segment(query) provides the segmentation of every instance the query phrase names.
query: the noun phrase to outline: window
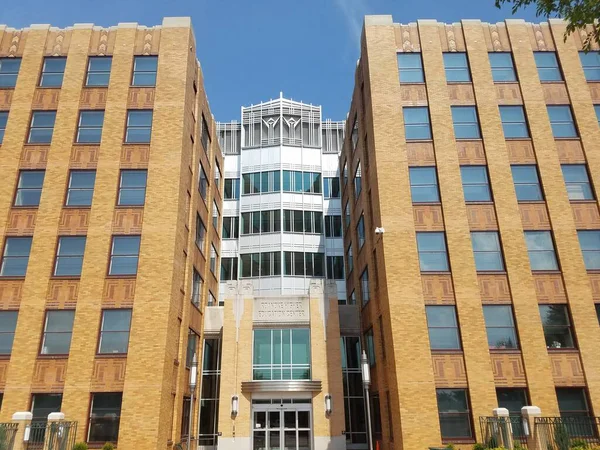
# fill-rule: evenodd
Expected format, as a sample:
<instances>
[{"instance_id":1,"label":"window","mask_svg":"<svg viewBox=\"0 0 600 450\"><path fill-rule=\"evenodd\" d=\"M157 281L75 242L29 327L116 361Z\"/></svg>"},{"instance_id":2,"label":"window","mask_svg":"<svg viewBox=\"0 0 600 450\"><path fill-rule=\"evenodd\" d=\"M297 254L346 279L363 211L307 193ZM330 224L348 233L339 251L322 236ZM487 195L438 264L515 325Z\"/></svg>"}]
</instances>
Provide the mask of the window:
<instances>
[{"instance_id":1,"label":"window","mask_svg":"<svg viewBox=\"0 0 600 450\"><path fill-rule=\"evenodd\" d=\"M586 80L589 81L600 81L600 53L596 51L591 51L587 52L581 51L579 53L581 64L582 64Z\"/></svg>"},{"instance_id":2,"label":"window","mask_svg":"<svg viewBox=\"0 0 600 450\"><path fill-rule=\"evenodd\" d=\"M238 257L221 257L221 262L220 281L238 280Z\"/></svg>"},{"instance_id":3,"label":"window","mask_svg":"<svg viewBox=\"0 0 600 450\"><path fill-rule=\"evenodd\" d=\"M53 88L62 86L66 62L66 57L44 57L42 72L39 84L40 87L51 87Z\"/></svg>"},{"instance_id":4,"label":"window","mask_svg":"<svg viewBox=\"0 0 600 450\"><path fill-rule=\"evenodd\" d=\"M589 417L589 410L586 392L584 388L556 388L556 393L561 417ZM582 431L580 428L579 433L573 433L574 436L581 435ZM571 426L578 426L574 424Z\"/></svg>"},{"instance_id":5,"label":"window","mask_svg":"<svg viewBox=\"0 0 600 450\"><path fill-rule=\"evenodd\" d=\"M311 380L310 349L310 330L301 328L291 329L255 329L253 340L253 380Z\"/></svg>"},{"instance_id":6,"label":"window","mask_svg":"<svg viewBox=\"0 0 600 450\"><path fill-rule=\"evenodd\" d=\"M488 343L490 349L518 349L518 343L513 316L512 306L508 305L483 305L483 309L487 333Z\"/></svg>"},{"instance_id":7,"label":"window","mask_svg":"<svg viewBox=\"0 0 600 450\"><path fill-rule=\"evenodd\" d=\"M373 367L376 363L375 345L374 344L373 329L371 328L366 331L364 337L365 349L369 363L369 366Z\"/></svg>"},{"instance_id":8,"label":"window","mask_svg":"<svg viewBox=\"0 0 600 450\"><path fill-rule=\"evenodd\" d=\"M0 311L0 355L7 355L11 354L12 350L18 314L18 311Z\"/></svg>"},{"instance_id":9,"label":"window","mask_svg":"<svg viewBox=\"0 0 600 450\"><path fill-rule=\"evenodd\" d=\"M360 363L361 359L361 340L359 336L341 336L340 339L342 371L345 415L346 419L346 440L347 444L365 444L367 441L365 405L363 396L364 392L362 382L361 367Z\"/></svg>"},{"instance_id":10,"label":"window","mask_svg":"<svg viewBox=\"0 0 600 450\"><path fill-rule=\"evenodd\" d=\"M193 271L192 286L192 295L191 302L199 308L201 304L202 287L203 281L201 276L194 267Z\"/></svg>"},{"instance_id":11,"label":"window","mask_svg":"<svg viewBox=\"0 0 600 450\"><path fill-rule=\"evenodd\" d=\"M365 231L364 218L364 214L361 214L361 216L358 222L357 227L357 232L359 243L359 251L364 246L365 242Z\"/></svg>"},{"instance_id":12,"label":"window","mask_svg":"<svg viewBox=\"0 0 600 450\"><path fill-rule=\"evenodd\" d=\"M504 135L506 139L525 139L530 137L527 123L524 111L523 106L518 105L516 106L499 106L499 108L501 119Z\"/></svg>"},{"instance_id":13,"label":"window","mask_svg":"<svg viewBox=\"0 0 600 450\"><path fill-rule=\"evenodd\" d=\"M96 170L71 170L69 176L69 181L66 199L66 206L91 206L94 190L96 174Z\"/></svg>"},{"instance_id":14,"label":"window","mask_svg":"<svg viewBox=\"0 0 600 450\"><path fill-rule=\"evenodd\" d=\"M217 231L219 228L219 221L220 213L218 205L216 201L214 199L213 203L212 214L212 220L213 226Z\"/></svg>"},{"instance_id":15,"label":"window","mask_svg":"<svg viewBox=\"0 0 600 450\"><path fill-rule=\"evenodd\" d=\"M554 246L551 234L549 231L525 231L525 239L527 246L532 271L541 270L559 270L558 263L556 257Z\"/></svg>"},{"instance_id":16,"label":"window","mask_svg":"<svg viewBox=\"0 0 600 450\"><path fill-rule=\"evenodd\" d=\"M593 200L595 197L589 179L587 168L584 164L563 164L561 167L569 199L570 200Z\"/></svg>"},{"instance_id":17,"label":"window","mask_svg":"<svg viewBox=\"0 0 600 450\"><path fill-rule=\"evenodd\" d=\"M196 231L195 242L201 253L204 254L204 247L206 235L206 228L199 214L197 214L196 221Z\"/></svg>"},{"instance_id":18,"label":"window","mask_svg":"<svg viewBox=\"0 0 600 450\"><path fill-rule=\"evenodd\" d=\"M281 252L265 252L261 253L240 254L240 278L277 276L281 275ZM304 255L300 252L293 252L294 256L300 255L299 261L295 261L299 258L292 258L296 263L295 268L300 271L299 275L304 275ZM294 275L294 273L286 273L286 275Z\"/></svg>"},{"instance_id":19,"label":"window","mask_svg":"<svg viewBox=\"0 0 600 450\"><path fill-rule=\"evenodd\" d=\"M47 311L42 342L41 354L46 355L64 355L69 354L75 310L53 310Z\"/></svg>"},{"instance_id":20,"label":"window","mask_svg":"<svg viewBox=\"0 0 600 450\"><path fill-rule=\"evenodd\" d=\"M205 118L204 114L202 114L202 120L201 125L202 123L201 136L201 142L204 150L207 155L208 155L210 143L211 143L210 130L207 122Z\"/></svg>"},{"instance_id":21,"label":"window","mask_svg":"<svg viewBox=\"0 0 600 450\"><path fill-rule=\"evenodd\" d=\"M31 246L32 241L32 237L6 237L4 250L0 270L0 276L9 277L24 277L27 269Z\"/></svg>"},{"instance_id":22,"label":"window","mask_svg":"<svg viewBox=\"0 0 600 450\"><path fill-rule=\"evenodd\" d=\"M548 349L563 348L575 348L570 320L568 312L567 305L561 304L555 304L553 305L540 305L539 309L543 327L546 344Z\"/></svg>"},{"instance_id":23,"label":"window","mask_svg":"<svg viewBox=\"0 0 600 450\"><path fill-rule=\"evenodd\" d=\"M347 272L350 273L353 269L353 256L352 245L350 244L346 253L347 268Z\"/></svg>"},{"instance_id":24,"label":"window","mask_svg":"<svg viewBox=\"0 0 600 450\"><path fill-rule=\"evenodd\" d=\"M413 203L422 203L439 202L439 196L437 176L435 167L409 167L409 173L411 189L411 195Z\"/></svg>"},{"instance_id":25,"label":"window","mask_svg":"<svg viewBox=\"0 0 600 450\"><path fill-rule=\"evenodd\" d=\"M329 215L325 217L325 236L331 238L342 237L342 221L340 215Z\"/></svg>"},{"instance_id":26,"label":"window","mask_svg":"<svg viewBox=\"0 0 600 450\"><path fill-rule=\"evenodd\" d=\"M206 173L200 162L199 167L199 173L198 190L201 196L202 200L206 203L207 197L208 179Z\"/></svg>"},{"instance_id":27,"label":"window","mask_svg":"<svg viewBox=\"0 0 600 450\"><path fill-rule=\"evenodd\" d=\"M553 135L556 138L575 138L579 135L575 126L570 106L560 105L547 106L548 115L550 119Z\"/></svg>"},{"instance_id":28,"label":"window","mask_svg":"<svg viewBox=\"0 0 600 450\"><path fill-rule=\"evenodd\" d=\"M209 265L210 263L210 270L213 275L216 275L217 264L218 254L214 244L211 244L211 249Z\"/></svg>"},{"instance_id":29,"label":"window","mask_svg":"<svg viewBox=\"0 0 600 450\"><path fill-rule=\"evenodd\" d=\"M5 57L0 59L0 88L14 88L16 85L17 78L20 67L21 62L21 58L9 58Z\"/></svg>"},{"instance_id":30,"label":"window","mask_svg":"<svg viewBox=\"0 0 600 450\"><path fill-rule=\"evenodd\" d=\"M461 345L458 324L456 315L455 306L428 306L426 308L426 312L429 335L430 343L431 350L461 350Z\"/></svg>"},{"instance_id":31,"label":"window","mask_svg":"<svg viewBox=\"0 0 600 450\"><path fill-rule=\"evenodd\" d=\"M424 272L449 271L449 267L446 246L445 237L443 232L417 232L417 243L420 265L420 270Z\"/></svg>"},{"instance_id":32,"label":"window","mask_svg":"<svg viewBox=\"0 0 600 450\"><path fill-rule=\"evenodd\" d=\"M46 424L48 416L51 413L61 411L62 401L62 394L33 394L31 401L32 422L36 424ZM34 444L38 444L35 446L43 446L45 434L45 430L41 433L31 433L29 443L29 445Z\"/></svg>"},{"instance_id":33,"label":"window","mask_svg":"<svg viewBox=\"0 0 600 450\"><path fill-rule=\"evenodd\" d=\"M517 199L520 202L535 201L541 201L544 199L538 176L537 167L534 165L512 165L511 170L515 188Z\"/></svg>"},{"instance_id":34,"label":"window","mask_svg":"<svg viewBox=\"0 0 600 450\"><path fill-rule=\"evenodd\" d=\"M92 395L88 435L87 439L88 443L93 442L103 443L110 442L116 443L118 438L122 399L122 393L96 393Z\"/></svg>"},{"instance_id":35,"label":"window","mask_svg":"<svg viewBox=\"0 0 600 450\"><path fill-rule=\"evenodd\" d=\"M432 138L428 107L403 107L403 111L405 128L405 137L407 141L414 140L429 140Z\"/></svg>"},{"instance_id":36,"label":"window","mask_svg":"<svg viewBox=\"0 0 600 450\"><path fill-rule=\"evenodd\" d=\"M214 168L214 181L216 189L220 191L220 181L222 177L222 175L221 170L217 161L215 159Z\"/></svg>"},{"instance_id":37,"label":"window","mask_svg":"<svg viewBox=\"0 0 600 450\"><path fill-rule=\"evenodd\" d=\"M57 253L54 271L54 276L66 276L79 277L81 274L86 240L86 236L65 236L59 237Z\"/></svg>"},{"instance_id":38,"label":"window","mask_svg":"<svg viewBox=\"0 0 600 450\"><path fill-rule=\"evenodd\" d=\"M324 198L341 198L340 181L339 177L325 177L323 180L323 186Z\"/></svg>"},{"instance_id":39,"label":"window","mask_svg":"<svg viewBox=\"0 0 600 450\"><path fill-rule=\"evenodd\" d=\"M239 238L239 217L223 217L223 221L222 238L225 239L235 239Z\"/></svg>"},{"instance_id":40,"label":"window","mask_svg":"<svg viewBox=\"0 0 600 450\"><path fill-rule=\"evenodd\" d=\"M305 273L307 277L325 277L325 259L323 253L308 253L308 252L304 254L305 256Z\"/></svg>"},{"instance_id":41,"label":"window","mask_svg":"<svg viewBox=\"0 0 600 450\"><path fill-rule=\"evenodd\" d=\"M346 201L346 203L344 209L345 228L347 229L350 225L351 221L351 213L350 208L349 201Z\"/></svg>"},{"instance_id":42,"label":"window","mask_svg":"<svg viewBox=\"0 0 600 450\"><path fill-rule=\"evenodd\" d=\"M355 171L354 178L354 191L355 201L358 199L362 190L362 184L361 167L360 162L359 162Z\"/></svg>"},{"instance_id":43,"label":"window","mask_svg":"<svg viewBox=\"0 0 600 450\"><path fill-rule=\"evenodd\" d=\"M361 293L362 305L365 306L370 300L369 281L369 277L368 268L365 268L360 277L360 283Z\"/></svg>"},{"instance_id":44,"label":"window","mask_svg":"<svg viewBox=\"0 0 600 450\"><path fill-rule=\"evenodd\" d=\"M144 206L147 180L147 170L122 170L121 172L119 189L118 204L120 206Z\"/></svg>"},{"instance_id":45,"label":"window","mask_svg":"<svg viewBox=\"0 0 600 450\"><path fill-rule=\"evenodd\" d=\"M156 80L158 57L156 56L134 56L134 63L132 83L133 86L156 86Z\"/></svg>"},{"instance_id":46,"label":"window","mask_svg":"<svg viewBox=\"0 0 600 450\"><path fill-rule=\"evenodd\" d=\"M600 126L600 105L594 105L595 112L599 126Z\"/></svg>"},{"instance_id":47,"label":"window","mask_svg":"<svg viewBox=\"0 0 600 450\"><path fill-rule=\"evenodd\" d=\"M398 53L397 57L400 83L420 83L424 82L424 77L422 59L420 53Z\"/></svg>"},{"instance_id":48,"label":"window","mask_svg":"<svg viewBox=\"0 0 600 450\"><path fill-rule=\"evenodd\" d=\"M219 338L205 338L202 363L202 376L200 398L200 402L199 437L198 442L199 446L217 446L218 436L217 426L218 422L219 398L219 390L221 374L221 342Z\"/></svg>"},{"instance_id":49,"label":"window","mask_svg":"<svg viewBox=\"0 0 600 450\"><path fill-rule=\"evenodd\" d=\"M327 279L338 280L344 280L344 265L343 256L327 256Z\"/></svg>"},{"instance_id":50,"label":"window","mask_svg":"<svg viewBox=\"0 0 600 450\"><path fill-rule=\"evenodd\" d=\"M97 87L107 87L109 83L112 61L112 57L108 56L97 56L88 58L88 66L86 80L86 86Z\"/></svg>"},{"instance_id":51,"label":"window","mask_svg":"<svg viewBox=\"0 0 600 450\"><path fill-rule=\"evenodd\" d=\"M454 53L443 53L443 58L447 82L470 82L471 78L466 53L452 52Z\"/></svg>"},{"instance_id":52,"label":"window","mask_svg":"<svg viewBox=\"0 0 600 450\"><path fill-rule=\"evenodd\" d=\"M600 230L580 230L578 233L579 242L582 251L585 264L587 270L600 270Z\"/></svg>"},{"instance_id":53,"label":"window","mask_svg":"<svg viewBox=\"0 0 600 450\"><path fill-rule=\"evenodd\" d=\"M473 435L471 423L471 414L469 408L469 403L466 389L436 389L439 415L441 432L442 439L471 439Z\"/></svg>"},{"instance_id":54,"label":"window","mask_svg":"<svg viewBox=\"0 0 600 450\"><path fill-rule=\"evenodd\" d=\"M151 133L153 114L153 110L130 110L127 114L127 122L125 140L126 143L149 143L151 139Z\"/></svg>"},{"instance_id":55,"label":"window","mask_svg":"<svg viewBox=\"0 0 600 450\"><path fill-rule=\"evenodd\" d=\"M480 139L481 137L476 108L475 106L452 106L451 109L455 135L456 139Z\"/></svg>"},{"instance_id":56,"label":"window","mask_svg":"<svg viewBox=\"0 0 600 450\"><path fill-rule=\"evenodd\" d=\"M294 171L283 170L283 192L312 193L319 194L322 192L321 185L321 174L319 173ZM279 191L279 179L276 182L276 187L271 191ZM276 170L277 178L279 177L279 171ZM262 192L270 192L264 190Z\"/></svg>"},{"instance_id":57,"label":"window","mask_svg":"<svg viewBox=\"0 0 600 450\"><path fill-rule=\"evenodd\" d=\"M508 409L510 415L520 415L522 407L529 405L527 390L523 388L497 388L496 391L498 405L499 407ZM523 436L523 433L519 434Z\"/></svg>"},{"instance_id":58,"label":"window","mask_svg":"<svg viewBox=\"0 0 600 450\"><path fill-rule=\"evenodd\" d=\"M265 172L247 173L242 175L242 194L253 194L275 192L280 192L280 171L269 171ZM295 190L283 190L287 192L303 192L302 187L302 172L296 172L284 171L284 186L285 188L286 176L286 172L299 176L295 177L291 176L287 180L297 178L300 184L295 186L299 188Z\"/></svg>"},{"instance_id":59,"label":"window","mask_svg":"<svg viewBox=\"0 0 600 450\"><path fill-rule=\"evenodd\" d=\"M39 205L45 175L45 171L41 170L29 170L19 172L19 179L14 204L14 206L32 207Z\"/></svg>"},{"instance_id":60,"label":"window","mask_svg":"<svg viewBox=\"0 0 600 450\"><path fill-rule=\"evenodd\" d=\"M353 290L350 295L348 299L348 304L351 305L356 305L356 295L355 290Z\"/></svg>"},{"instance_id":61,"label":"window","mask_svg":"<svg viewBox=\"0 0 600 450\"><path fill-rule=\"evenodd\" d=\"M492 199L486 166L460 166L465 202L487 202L492 201Z\"/></svg>"},{"instance_id":62,"label":"window","mask_svg":"<svg viewBox=\"0 0 600 450\"><path fill-rule=\"evenodd\" d=\"M191 368L195 354L197 357L198 350L199 336L193 331L190 328L188 331L188 336L186 352L186 368Z\"/></svg>"},{"instance_id":63,"label":"window","mask_svg":"<svg viewBox=\"0 0 600 450\"><path fill-rule=\"evenodd\" d=\"M596 313L598 318L599 324L600 322L600 303L596 303L598 304L595 304Z\"/></svg>"},{"instance_id":64,"label":"window","mask_svg":"<svg viewBox=\"0 0 600 450\"><path fill-rule=\"evenodd\" d=\"M31 144L51 144L56 115L56 111L33 111L27 142Z\"/></svg>"},{"instance_id":65,"label":"window","mask_svg":"<svg viewBox=\"0 0 600 450\"><path fill-rule=\"evenodd\" d=\"M76 140L77 143L84 143L88 144L93 143L101 143L101 140L104 116L104 111L81 111L79 117L79 121Z\"/></svg>"},{"instance_id":66,"label":"window","mask_svg":"<svg viewBox=\"0 0 600 450\"><path fill-rule=\"evenodd\" d=\"M242 213L241 228L241 234L244 235L266 233L272 233L281 231L281 210L268 210L266 211L258 211ZM307 232L313 232L315 223L310 220L312 216L318 223L319 233L322 233L322 213L314 213L299 211L284 210L284 215L285 231L293 231L302 233L304 229L303 224L303 215L307 215L306 220ZM291 224L287 222L291 216L295 216L297 227L293 230L287 227Z\"/></svg>"},{"instance_id":67,"label":"window","mask_svg":"<svg viewBox=\"0 0 600 450\"><path fill-rule=\"evenodd\" d=\"M492 71L492 77L494 82L516 82L517 78L511 53L507 52L496 52L492 53L489 53L489 57Z\"/></svg>"},{"instance_id":68,"label":"window","mask_svg":"<svg viewBox=\"0 0 600 450\"><path fill-rule=\"evenodd\" d=\"M534 53L535 60L540 81L544 82L561 81L563 80L561 71L560 70L555 52L541 52L539 51Z\"/></svg>"},{"instance_id":69,"label":"window","mask_svg":"<svg viewBox=\"0 0 600 450\"><path fill-rule=\"evenodd\" d=\"M0 111L0 144L2 144L4 136L7 123L8 116L8 112L4 111Z\"/></svg>"},{"instance_id":70,"label":"window","mask_svg":"<svg viewBox=\"0 0 600 450\"><path fill-rule=\"evenodd\" d=\"M109 275L136 275L137 271L140 243L140 236L113 236L110 262Z\"/></svg>"},{"instance_id":71,"label":"window","mask_svg":"<svg viewBox=\"0 0 600 450\"><path fill-rule=\"evenodd\" d=\"M471 236L476 268L477 271L500 271L504 270L503 260L498 232L493 231L491 232L471 232Z\"/></svg>"},{"instance_id":72,"label":"window","mask_svg":"<svg viewBox=\"0 0 600 450\"><path fill-rule=\"evenodd\" d=\"M128 350L131 316L132 313L130 309L112 309L102 311L102 321L101 328L98 351L99 354L126 354Z\"/></svg>"},{"instance_id":73,"label":"window","mask_svg":"<svg viewBox=\"0 0 600 450\"><path fill-rule=\"evenodd\" d=\"M357 114L355 114L353 124L351 135L352 149L354 151L355 151L358 143L359 135L359 127Z\"/></svg>"},{"instance_id":74,"label":"window","mask_svg":"<svg viewBox=\"0 0 600 450\"><path fill-rule=\"evenodd\" d=\"M240 180L237 178L226 178L224 184L224 200L235 200L239 199L240 191Z\"/></svg>"}]
</instances>

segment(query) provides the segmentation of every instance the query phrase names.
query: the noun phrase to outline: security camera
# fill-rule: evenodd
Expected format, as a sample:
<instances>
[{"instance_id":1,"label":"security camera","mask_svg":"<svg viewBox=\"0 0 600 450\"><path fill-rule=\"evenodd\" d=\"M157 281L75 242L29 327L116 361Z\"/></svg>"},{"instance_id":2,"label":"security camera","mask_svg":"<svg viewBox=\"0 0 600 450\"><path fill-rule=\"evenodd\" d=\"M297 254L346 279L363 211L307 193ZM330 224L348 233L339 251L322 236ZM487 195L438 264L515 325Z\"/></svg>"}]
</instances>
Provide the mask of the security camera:
<instances>
[{"instance_id":1,"label":"security camera","mask_svg":"<svg viewBox=\"0 0 600 450\"><path fill-rule=\"evenodd\" d=\"M375 234L380 235L385 233L385 229L382 227L376 227L375 230Z\"/></svg>"}]
</instances>

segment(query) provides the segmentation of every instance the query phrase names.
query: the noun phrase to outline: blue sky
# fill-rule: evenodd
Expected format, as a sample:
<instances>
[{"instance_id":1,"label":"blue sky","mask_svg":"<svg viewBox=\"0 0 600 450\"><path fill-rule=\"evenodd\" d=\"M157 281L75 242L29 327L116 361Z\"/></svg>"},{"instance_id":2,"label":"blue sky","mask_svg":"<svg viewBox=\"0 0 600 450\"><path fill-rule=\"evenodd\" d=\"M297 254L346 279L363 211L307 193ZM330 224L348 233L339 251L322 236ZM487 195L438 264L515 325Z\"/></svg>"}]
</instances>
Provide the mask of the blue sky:
<instances>
[{"instance_id":1,"label":"blue sky","mask_svg":"<svg viewBox=\"0 0 600 450\"><path fill-rule=\"evenodd\" d=\"M406 23L420 19L435 19L446 22L458 21L462 18L478 18L492 23L512 16L509 8L499 10L494 7L494 0L418 0L414 1L396 0L121 0L23 0L13 1L5 0L0 9L0 23L19 28L34 23L47 23L61 27L83 22L104 26L114 25L120 22L136 22L148 26L160 24L163 16L191 16L197 42L198 54L203 70L212 111L218 121L239 120L240 106L276 98L281 90L287 98L322 105L324 118L344 119L349 105L353 84L356 61L359 55L359 37L364 14L391 14L396 22ZM536 20L533 8L519 13L515 17Z\"/></svg>"}]
</instances>

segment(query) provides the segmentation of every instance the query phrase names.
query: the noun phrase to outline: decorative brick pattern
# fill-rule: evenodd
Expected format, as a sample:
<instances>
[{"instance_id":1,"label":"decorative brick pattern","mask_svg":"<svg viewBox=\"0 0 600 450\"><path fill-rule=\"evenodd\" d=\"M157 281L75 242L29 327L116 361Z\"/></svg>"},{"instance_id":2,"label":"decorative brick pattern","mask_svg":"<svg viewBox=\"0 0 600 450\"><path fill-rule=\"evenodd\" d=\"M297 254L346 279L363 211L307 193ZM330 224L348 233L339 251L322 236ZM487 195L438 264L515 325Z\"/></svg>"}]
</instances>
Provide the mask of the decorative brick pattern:
<instances>
[{"instance_id":1,"label":"decorative brick pattern","mask_svg":"<svg viewBox=\"0 0 600 450\"><path fill-rule=\"evenodd\" d=\"M93 109L101 110L105 108L106 104L108 89L104 88L83 88L81 92L80 103L80 108L84 109L95 110Z\"/></svg>"},{"instance_id":2,"label":"decorative brick pattern","mask_svg":"<svg viewBox=\"0 0 600 450\"><path fill-rule=\"evenodd\" d=\"M482 302L492 304L496 303L511 304L512 299L507 275L501 274L478 274L478 280Z\"/></svg>"},{"instance_id":3,"label":"decorative brick pattern","mask_svg":"<svg viewBox=\"0 0 600 450\"><path fill-rule=\"evenodd\" d=\"M73 145L70 160L70 168L75 169L94 169L97 167L99 152L99 146L77 145Z\"/></svg>"},{"instance_id":4,"label":"decorative brick pattern","mask_svg":"<svg viewBox=\"0 0 600 450\"><path fill-rule=\"evenodd\" d=\"M436 164L433 143L421 142L416 143L406 143L406 153L409 166L433 166Z\"/></svg>"},{"instance_id":5,"label":"decorative brick pattern","mask_svg":"<svg viewBox=\"0 0 600 450\"><path fill-rule=\"evenodd\" d=\"M77 300L79 292L79 280L62 280L54 279L49 282L46 299L46 308L51 309L71 309L76 307Z\"/></svg>"},{"instance_id":6,"label":"decorative brick pattern","mask_svg":"<svg viewBox=\"0 0 600 450\"><path fill-rule=\"evenodd\" d=\"M553 377L556 386L561 387L584 386L586 383L580 356L578 352L560 352L554 350L548 353L552 364Z\"/></svg>"},{"instance_id":7,"label":"decorative brick pattern","mask_svg":"<svg viewBox=\"0 0 600 450\"><path fill-rule=\"evenodd\" d=\"M547 230L551 229L551 226L547 208L545 203L520 203L519 207L522 225L524 230Z\"/></svg>"},{"instance_id":8,"label":"decorative brick pattern","mask_svg":"<svg viewBox=\"0 0 600 450\"><path fill-rule=\"evenodd\" d=\"M47 146L31 146L27 145L24 146L21 154L20 167L22 169L45 169L47 162L49 147Z\"/></svg>"},{"instance_id":9,"label":"decorative brick pattern","mask_svg":"<svg viewBox=\"0 0 600 450\"><path fill-rule=\"evenodd\" d=\"M108 308L132 307L135 296L135 291L136 281L131 279L105 279L104 290L102 301L103 307Z\"/></svg>"},{"instance_id":10,"label":"decorative brick pattern","mask_svg":"<svg viewBox=\"0 0 600 450\"><path fill-rule=\"evenodd\" d=\"M467 213L469 226L472 231L494 231L498 229L494 205L490 204L479 204L477 205L467 205Z\"/></svg>"},{"instance_id":11,"label":"decorative brick pattern","mask_svg":"<svg viewBox=\"0 0 600 450\"><path fill-rule=\"evenodd\" d=\"M486 165L486 159L484 147L482 141L468 141L462 140L457 142L457 148L459 161L461 165Z\"/></svg>"},{"instance_id":12,"label":"decorative brick pattern","mask_svg":"<svg viewBox=\"0 0 600 450\"><path fill-rule=\"evenodd\" d=\"M13 309L18 309L21 301L23 286L23 280L0 280L0 307L2 310Z\"/></svg>"},{"instance_id":13,"label":"decorative brick pattern","mask_svg":"<svg viewBox=\"0 0 600 450\"><path fill-rule=\"evenodd\" d=\"M537 298L539 303L567 303L567 298L562 275L557 273L558 274L534 274L534 279Z\"/></svg>"},{"instance_id":14,"label":"decorative brick pattern","mask_svg":"<svg viewBox=\"0 0 600 450\"><path fill-rule=\"evenodd\" d=\"M579 230L584 229L595 230L600 229L600 211L597 202L578 203L572 203L571 205L576 228Z\"/></svg>"},{"instance_id":15,"label":"decorative brick pattern","mask_svg":"<svg viewBox=\"0 0 600 450\"><path fill-rule=\"evenodd\" d=\"M123 391L126 372L127 358L103 358L94 360L94 367L90 386L91 392L118 392Z\"/></svg>"},{"instance_id":16,"label":"decorative brick pattern","mask_svg":"<svg viewBox=\"0 0 600 450\"><path fill-rule=\"evenodd\" d=\"M536 164L536 160L535 155L533 148L532 142L528 140L506 140L506 147L508 154L510 164Z\"/></svg>"},{"instance_id":17,"label":"decorative brick pattern","mask_svg":"<svg viewBox=\"0 0 600 450\"><path fill-rule=\"evenodd\" d=\"M143 208L117 208L114 212L112 230L113 234L139 234L142 232Z\"/></svg>"},{"instance_id":18,"label":"decorative brick pattern","mask_svg":"<svg viewBox=\"0 0 600 450\"><path fill-rule=\"evenodd\" d=\"M423 288L423 296L426 304L455 304L455 299L451 275L433 274L427 275L423 274L421 277Z\"/></svg>"},{"instance_id":19,"label":"decorative brick pattern","mask_svg":"<svg viewBox=\"0 0 600 450\"><path fill-rule=\"evenodd\" d=\"M61 210L60 220L58 226L58 233L61 235L85 235L89 225L90 213L90 209L69 208L65 208Z\"/></svg>"},{"instance_id":20,"label":"decorative brick pattern","mask_svg":"<svg viewBox=\"0 0 600 450\"><path fill-rule=\"evenodd\" d=\"M518 353L507 353L493 352L491 355L491 359L496 386L509 388L514 387L527 387L527 382L522 355Z\"/></svg>"},{"instance_id":21,"label":"decorative brick pattern","mask_svg":"<svg viewBox=\"0 0 600 450\"><path fill-rule=\"evenodd\" d=\"M457 354L433 354L432 357L436 387L441 388L460 388L467 387L467 377L464 359L463 355Z\"/></svg>"},{"instance_id":22,"label":"decorative brick pattern","mask_svg":"<svg viewBox=\"0 0 600 450\"><path fill-rule=\"evenodd\" d=\"M442 209L440 205L415 205L413 209L414 213L415 229L418 231L444 231L444 223Z\"/></svg>"},{"instance_id":23,"label":"decorative brick pattern","mask_svg":"<svg viewBox=\"0 0 600 450\"><path fill-rule=\"evenodd\" d=\"M38 359L35 364L34 372L31 384L32 392L41 393L58 393L62 392L64 385L67 366L67 359Z\"/></svg>"},{"instance_id":24,"label":"decorative brick pattern","mask_svg":"<svg viewBox=\"0 0 600 450\"><path fill-rule=\"evenodd\" d=\"M0 111L6 111L10 110L10 106L12 101L13 91L12 89L2 89L4 90L0 90Z\"/></svg>"},{"instance_id":25,"label":"decorative brick pattern","mask_svg":"<svg viewBox=\"0 0 600 450\"><path fill-rule=\"evenodd\" d=\"M150 148L145 145L124 145L122 149L120 161L121 161L121 168L126 169L144 169L148 167L148 163L150 154Z\"/></svg>"},{"instance_id":26,"label":"decorative brick pattern","mask_svg":"<svg viewBox=\"0 0 600 450\"><path fill-rule=\"evenodd\" d=\"M154 104L155 90L154 88L142 87L132 87L129 91L127 106L128 109L152 109Z\"/></svg>"},{"instance_id":27,"label":"decorative brick pattern","mask_svg":"<svg viewBox=\"0 0 600 450\"><path fill-rule=\"evenodd\" d=\"M37 210L33 209L11 209L6 226L6 235L15 236L30 236L33 234L36 224Z\"/></svg>"},{"instance_id":28,"label":"decorative brick pattern","mask_svg":"<svg viewBox=\"0 0 600 450\"><path fill-rule=\"evenodd\" d=\"M510 83L504 84L496 84L495 87L498 105L522 105L522 99L521 92L519 84L515 83Z\"/></svg>"}]
</instances>

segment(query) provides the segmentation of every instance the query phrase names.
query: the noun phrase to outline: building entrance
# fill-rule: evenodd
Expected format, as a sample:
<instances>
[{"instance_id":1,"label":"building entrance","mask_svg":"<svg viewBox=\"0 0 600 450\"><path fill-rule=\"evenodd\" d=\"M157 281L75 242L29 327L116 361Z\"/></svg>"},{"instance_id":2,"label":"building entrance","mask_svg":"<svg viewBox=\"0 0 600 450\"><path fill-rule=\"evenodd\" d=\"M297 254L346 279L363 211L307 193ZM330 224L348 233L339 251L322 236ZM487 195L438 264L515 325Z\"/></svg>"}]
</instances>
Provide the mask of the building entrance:
<instances>
[{"instance_id":1,"label":"building entrance","mask_svg":"<svg viewBox=\"0 0 600 450\"><path fill-rule=\"evenodd\" d=\"M253 400L253 418L252 422L253 442L253 450L312 450L312 406L309 399L275 399L273 400Z\"/></svg>"}]
</instances>

